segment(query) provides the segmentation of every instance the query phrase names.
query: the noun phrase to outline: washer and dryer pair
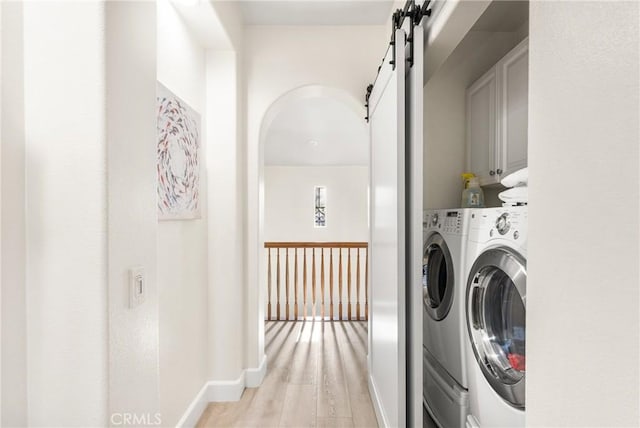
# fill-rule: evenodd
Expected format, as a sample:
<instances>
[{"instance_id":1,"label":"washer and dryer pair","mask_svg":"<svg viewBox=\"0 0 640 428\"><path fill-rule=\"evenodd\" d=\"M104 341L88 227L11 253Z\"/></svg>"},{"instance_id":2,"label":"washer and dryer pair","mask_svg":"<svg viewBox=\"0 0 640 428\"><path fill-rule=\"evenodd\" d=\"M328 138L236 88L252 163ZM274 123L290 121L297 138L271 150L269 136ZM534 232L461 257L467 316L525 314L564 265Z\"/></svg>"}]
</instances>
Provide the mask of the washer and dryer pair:
<instances>
[{"instance_id":1,"label":"washer and dryer pair","mask_svg":"<svg viewBox=\"0 0 640 428\"><path fill-rule=\"evenodd\" d=\"M443 427L465 427L524 426L525 352L525 328L527 207L504 208L433 210L425 213L423 279L424 310L423 319L424 370L423 389L425 406L437 424Z\"/></svg>"}]
</instances>

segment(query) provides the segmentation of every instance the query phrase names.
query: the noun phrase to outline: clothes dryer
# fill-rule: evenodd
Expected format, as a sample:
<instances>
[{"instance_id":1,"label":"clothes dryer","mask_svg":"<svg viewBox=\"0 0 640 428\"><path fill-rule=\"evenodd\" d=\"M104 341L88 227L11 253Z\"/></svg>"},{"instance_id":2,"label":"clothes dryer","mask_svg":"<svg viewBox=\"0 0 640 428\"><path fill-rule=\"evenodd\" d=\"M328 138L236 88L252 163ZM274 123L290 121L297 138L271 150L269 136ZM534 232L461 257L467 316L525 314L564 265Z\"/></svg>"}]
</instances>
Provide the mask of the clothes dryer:
<instances>
[{"instance_id":1,"label":"clothes dryer","mask_svg":"<svg viewBox=\"0 0 640 428\"><path fill-rule=\"evenodd\" d=\"M468 410L466 361L467 347L465 315L465 291L466 287L465 260L469 217L473 210L469 209L431 210L425 214L423 273L423 330L424 360L423 393L426 408L439 425L449 427L463 426Z\"/></svg>"},{"instance_id":2,"label":"clothes dryer","mask_svg":"<svg viewBox=\"0 0 640 428\"><path fill-rule=\"evenodd\" d=\"M467 251L468 269L466 289L466 311L467 337L470 350L467 360L470 413L466 418L467 428L486 427L523 427L525 422L526 328L526 294L527 270L526 266L527 250L527 206L523 207L491 208L475 210L470 219Z\"/></svg>"}]
</instances>

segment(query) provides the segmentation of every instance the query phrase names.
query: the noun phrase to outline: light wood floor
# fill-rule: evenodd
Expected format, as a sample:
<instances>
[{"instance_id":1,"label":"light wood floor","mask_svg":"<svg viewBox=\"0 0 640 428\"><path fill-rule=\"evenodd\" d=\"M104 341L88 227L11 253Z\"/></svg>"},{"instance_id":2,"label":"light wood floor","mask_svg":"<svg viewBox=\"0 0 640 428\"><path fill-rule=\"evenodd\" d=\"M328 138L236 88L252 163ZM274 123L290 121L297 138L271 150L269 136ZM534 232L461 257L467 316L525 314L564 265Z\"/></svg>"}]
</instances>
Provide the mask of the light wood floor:
<instances>
[{"instance_id":1,"label":"light wood floor","mask_svg":"<svg viewBox=\"0 0 640 428\"><path fill-rule=\"evenodd\" d=\"M378 427L368 390L366 362L367 346L367 322L355 321L349 322L275 321L266 323L265 352L268 359L267 374L260 388L247 388L239 402L213 403L207 407L197 426L204 427Z\"/></svg>"}]
</instances>

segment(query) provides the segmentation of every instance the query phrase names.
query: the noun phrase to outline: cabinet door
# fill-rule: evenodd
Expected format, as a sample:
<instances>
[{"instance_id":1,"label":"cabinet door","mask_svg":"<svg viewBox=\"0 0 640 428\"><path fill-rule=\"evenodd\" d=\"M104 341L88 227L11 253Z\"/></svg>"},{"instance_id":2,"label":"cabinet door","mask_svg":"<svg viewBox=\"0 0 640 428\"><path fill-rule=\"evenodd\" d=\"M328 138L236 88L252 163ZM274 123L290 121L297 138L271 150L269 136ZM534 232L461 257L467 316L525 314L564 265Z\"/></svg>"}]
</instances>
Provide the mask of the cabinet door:
<instances>
[{"instance_id":1,"label":"cabinet door","mask_svg":"<svg viewBox=\"0 0 640 428\"><path fill-rule=\"evenodd\" d=\"M528 39L525 39L502 59L497 65L500 101L501 106L500 110L499 149L499 161L496 167L497 174L503 177L517 170L527 166L528 134Z\"/></svg>"},{"instance_id":2,"label":"cabinet door","mask_svg":"<svg viewBox=\"0 0 640 428\"><path fill-rule=\"evenodd\" d=\"M497 141L496 136L496 69L493 68L467 89L467 127L466 131L467 143L467 169L478 176L481 185L491 184L497 182L497 177L495 173L496 156L497 154L495 149Z\"/></svg>"}]
</instances>

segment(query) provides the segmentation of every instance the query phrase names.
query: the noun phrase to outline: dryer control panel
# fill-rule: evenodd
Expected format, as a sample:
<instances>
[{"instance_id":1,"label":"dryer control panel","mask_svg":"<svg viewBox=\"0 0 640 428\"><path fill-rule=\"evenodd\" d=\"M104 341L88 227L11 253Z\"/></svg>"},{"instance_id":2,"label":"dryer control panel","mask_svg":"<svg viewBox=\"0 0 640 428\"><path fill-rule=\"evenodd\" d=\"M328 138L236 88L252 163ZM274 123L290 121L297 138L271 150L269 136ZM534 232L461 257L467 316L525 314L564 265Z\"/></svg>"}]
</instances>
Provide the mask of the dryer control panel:
<instances>
[{"instance_id":1,"label":"dryer control panel","mask_svg":"<svg viewBox=\"0 0 640 428\"><path fill-rule=\"evenodd\" d=\"M483 242L498 238L512 241L521 246L526 246L527 232L527 207L489 208L478 210L472 215L470 226L470 240L477 242Z\"/></svg>"}]
</instances>

